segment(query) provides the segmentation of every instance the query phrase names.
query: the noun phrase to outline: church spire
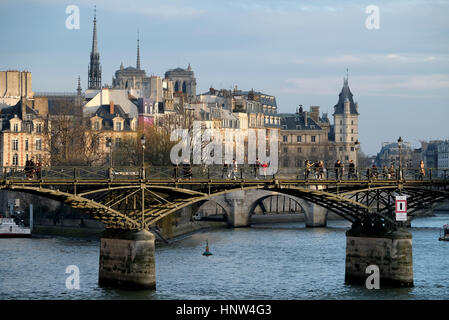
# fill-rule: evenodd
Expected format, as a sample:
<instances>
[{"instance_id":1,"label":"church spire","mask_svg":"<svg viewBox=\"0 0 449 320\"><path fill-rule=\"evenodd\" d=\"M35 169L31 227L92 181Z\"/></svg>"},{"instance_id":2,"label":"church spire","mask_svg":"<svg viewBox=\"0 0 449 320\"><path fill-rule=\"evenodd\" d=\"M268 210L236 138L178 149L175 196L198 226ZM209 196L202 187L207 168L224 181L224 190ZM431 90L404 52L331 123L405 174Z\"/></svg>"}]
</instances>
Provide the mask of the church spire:
<instances>
[{"instance_id":1,"label":"church spire","mask_svg":"<svg viewBox=\"0 0 449 320\"><path fill-rule=\"evenodd\" d=\"M93 29L93 33L92 50L90 56L90 62L88 70L88 89L101 89L101 73L100 58L98 50L97 40L96 17L96 5L94 11Z\"/></svg>"},{"instance_id":2,"label":"church spire","mask_svg":"<svg viewBox=\"0 0 449 320\"><path fill-rule=\"evenodd\" d=\"M140 70L140 56L139 39L139 31L137 31L137 55L136 68Z\"/></svg>"},{"instance_id":3,"label":"church spire","mask_svg":"<svg viewBox=\"0 0 449 320\"><path fill-rule=\"evenodd\" d=\"M94 12L93 29L93 34L92 49L92 53L98 53L97 40L96 22L96 5L94 8Z\"/></svg>"},{"instance_id":4,"label":"church spire","mask_svg":"<svg viewBox=\"0 0 449 320\"><path fill-rule=\"evenodd\" d=\"M80 76L78 76L78 80L77 93L79 95L81 95L82 90L80 82Z\"/></svg>"}]
</instances>

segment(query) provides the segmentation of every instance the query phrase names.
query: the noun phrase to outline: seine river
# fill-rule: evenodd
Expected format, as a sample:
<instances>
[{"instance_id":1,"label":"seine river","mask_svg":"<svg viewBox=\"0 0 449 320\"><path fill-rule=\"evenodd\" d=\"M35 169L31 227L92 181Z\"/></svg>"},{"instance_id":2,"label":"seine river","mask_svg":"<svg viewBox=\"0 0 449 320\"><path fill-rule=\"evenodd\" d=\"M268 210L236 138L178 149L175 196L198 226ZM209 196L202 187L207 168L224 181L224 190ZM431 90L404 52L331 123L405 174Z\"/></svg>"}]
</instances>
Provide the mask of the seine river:
<instances>
[{"instance_id":1,"label":"seine river","mask_svg":"<svg viewBox=\"0 0 449 320\"><path fill-rule=\"evenodd\" d=\"M187 236L171 244L157 244L156 252L157 291L127 291L98 287L99 241L57 237L37 237L30 239L0 239L0 299L449 299L449 242L438 241L439 231L443 224L449 223L449 214L440 214L434 217L415 219L412 224L414 272L415 286L411 288L382 288L378 290L369 290L364 287L344 284L345 256L345 231L350 227L346 221L329 221L327 228L308 229L301 223L264 224L242 229L214 229ZM68 276L65 272L68 265L77 265L80 271L80 289L67 289L65 283ZM207 238L213 256L202 256Z\"/></svg>"}]
</instances>

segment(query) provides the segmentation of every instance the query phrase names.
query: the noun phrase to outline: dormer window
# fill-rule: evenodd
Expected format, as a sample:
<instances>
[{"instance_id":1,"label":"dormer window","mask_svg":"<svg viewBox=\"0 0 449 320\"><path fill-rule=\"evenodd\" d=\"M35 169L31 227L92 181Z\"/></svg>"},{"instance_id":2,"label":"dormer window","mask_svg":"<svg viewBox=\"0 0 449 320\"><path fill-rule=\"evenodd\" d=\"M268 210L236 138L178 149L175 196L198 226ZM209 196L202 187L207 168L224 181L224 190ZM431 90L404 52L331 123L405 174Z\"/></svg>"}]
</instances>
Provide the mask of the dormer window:
<instances>
[{"instance_id":1,"label":"dormer window","mask_svg":"<svg viewBox=\"0 0 449 320\"><path fill-rule=\"evenodd\" d=\"M42 131L42 124L40 123L39 122L36 126L36 131L37 133L41 133Z\"/></svg>"},{"instance_id":2,"label":"dormer window","mask_svg":"<svg viewBox=\"0 0 449 320\"><path fill-rule=\"evenodd\" d=\"M100 125L99 121L95 121L94 124L94 130L98 130L96 131L100 130Z\"/></svg>"},{"instance_id":3,"label":"dormer window","mask_svg":"<svg viewBox=\"0 0 449 320\"><path fill-rule=\"evenodd\" d=\"M16 132L20 131L19 130L19 124L18 123L14 123L13 127L13 131Z\"/></svg>"},{"instance_id":4,"label":"dormer window","mask_svg":"<svg viewBox=\"0 0 449 320\"><path fill-rule=\"evenodd\" d=\"M116 122L115 125L115 130L117 131L121 131L122 129L122 123L120 122Z\"/></svg>"}]
</instances>

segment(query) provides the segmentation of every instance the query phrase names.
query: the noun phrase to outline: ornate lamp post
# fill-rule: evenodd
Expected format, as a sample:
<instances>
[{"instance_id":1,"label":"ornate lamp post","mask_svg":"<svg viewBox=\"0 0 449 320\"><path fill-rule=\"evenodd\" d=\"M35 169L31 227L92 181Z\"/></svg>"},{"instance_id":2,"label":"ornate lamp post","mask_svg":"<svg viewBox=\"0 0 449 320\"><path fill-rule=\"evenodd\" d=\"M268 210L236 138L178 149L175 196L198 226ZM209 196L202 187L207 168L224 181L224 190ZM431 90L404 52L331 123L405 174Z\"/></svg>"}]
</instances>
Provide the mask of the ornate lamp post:
<instances>
[{"instance_id":1,"label":"ornate lamp post","mask_svg":"<svg viewBox=\"0 0 449 320\"><path fill-rule=\"evenodd\" d=\"M399 137L398 141L397 139L399 151L399 179L402 179L402 145L403 141L401 137Z\"/></svg>"},{"instance_id":2,"label":"ornate lamp post","mask_svg":"<svg viewBox=\"0 0 449 320\"><path fill-rule=\"evenodd\" d=\"M355 145L354 149L355 147L355 153L356 169L356 176L358 179L359 175L358 173L359 171L358 165L359 167L358 158L358 151L360 147L360 143L357 138L354 144Z\"/></svg>"},{"instance_id":3,"label":"ornate lamp post","mask_svg":"<svg viewBox=\"0 0 449 320\"><path fill-rule=\"evenodd\" d=\"M144 170L144 154L146 139L145 141L145 136L142 134L140 141L141 141L142 151L142 177L143 179L145 175Z\"/></svg>"},{"instance_id":4,"label":"ornate lamp post","mask_svg":"<svg viewBox=\"0 0 449 320\"><path fill-rule=\"evenodd\" d=\"M110 137L106 137L107 147L109 148L110 168L112 168L112 163L113 165L112 158L112 138Z\"/></svg>"}]
</instances>

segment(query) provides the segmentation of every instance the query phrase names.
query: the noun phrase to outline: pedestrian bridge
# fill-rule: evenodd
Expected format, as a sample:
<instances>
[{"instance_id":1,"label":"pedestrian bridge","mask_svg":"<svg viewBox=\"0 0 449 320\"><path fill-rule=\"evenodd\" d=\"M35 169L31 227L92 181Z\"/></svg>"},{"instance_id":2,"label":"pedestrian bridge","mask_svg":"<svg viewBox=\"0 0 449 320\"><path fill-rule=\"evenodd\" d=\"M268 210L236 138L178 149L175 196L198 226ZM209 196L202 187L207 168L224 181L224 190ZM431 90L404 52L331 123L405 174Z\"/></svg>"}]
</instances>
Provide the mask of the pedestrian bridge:
<instances>
[{"instance_id":1,"label":"pedestrian bridge","mask_svg":"<svg viewBox=\"0 0 449 320\"><path fill-rule=\"evenodd\" d=\"M248 206L247 192L257 190L298 198L333 212L352 223L352 228L347 233L346 266L346 282L359 282L365 279L365 267L372 264L380 265L381 283L403 286L413 286L412 250L411 234L403 229L404 223L395 220L395 195L407 196L407 210L410 217L417 210L422 209L449 198L449 177L444 173L432 169L423 177L415 170L404 170L388 176L367 170L356 170L348 176L342 172L328 172L324 175L307 174L303 169L291 170L280 170L274 175L268 177L254 167L245 167L229 172L221 167L171 167L115 168L75 167L44 167L25 171L21 168L3 168L0 180L0 189L27 193L50 198L80 209L92 217L104 223L107 228L101 239L99 284L121 286L125 285L149 288L154 288L156 284L155 273L154 236L148 231L153 224L185 207L204 202L225 195L231 210L231 225L238 226L246 219L242 209ZM227 196L240 193L240 197Z\"/></svg>"},{"instance_id":2,"label":"pedestrian bridge","mask_svg":"<svg viewBox=\"0 0 449 320\"><path fill-rule=\"evenodd\" d=\"M103 222L107 228L134 230L147 229L161 219L187 206L199 204L222 195L253 190L264 190L272 193L298 198L322 207L354 223L375 223L394 228L397 224L394 217L394 197L399 194L408 196L408 213L412 215L414 211L428 207L434 203L445 199L448 195L449 176L435 170L421 179L415 170L404 171L400 179L388 179L380 175L362 174L370 169L359 170L349 178L344 174L338 180L328 172L322 179L315 178L312 172L306 180L304 170L280 169L276 175L264 176L263 171L257 172L254 167L242 167L232 175L221 167L210 167L189 168L167 167L124 168L84 167L44 167L30 174L20 167L3 168L0 178L0 189L29 193L59 201L82 210L93 218ZM228 197L235 214L244 207L253 205L250 203L242 204L246 197ZM238 217L234 217L233 221L239 221Z\"/></svg>"}]
</instances>

